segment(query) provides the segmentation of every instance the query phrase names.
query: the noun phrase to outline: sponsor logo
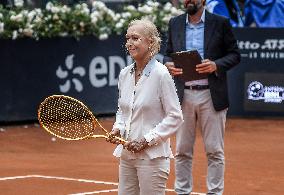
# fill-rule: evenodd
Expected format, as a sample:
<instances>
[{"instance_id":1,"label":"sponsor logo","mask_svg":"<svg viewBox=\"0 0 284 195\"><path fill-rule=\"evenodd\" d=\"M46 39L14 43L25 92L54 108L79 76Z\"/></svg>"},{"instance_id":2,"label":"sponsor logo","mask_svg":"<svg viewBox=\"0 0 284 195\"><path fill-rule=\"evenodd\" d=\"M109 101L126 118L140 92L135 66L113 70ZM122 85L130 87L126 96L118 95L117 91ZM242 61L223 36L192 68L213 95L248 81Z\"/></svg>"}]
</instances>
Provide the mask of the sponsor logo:
<instances>
[{"instance_id":1,"label":"sponsor logo","mask_svg":"<svg viewBox=\"0 0 284 195\"><path fill-rule=\"evenodd\" d=\"M97 56L92 59L89 65L84 67L82 66L75 66L74 61L75 55L71 54L66 57L64 66L59 65L56 71L56 76L61 80L60 83L64 83L59 85L59 89L61 93L66 93L70 91L73 87L78 92L82 92L84 89L84 85L89 84L93 87L98 88L109 86L117 86L118 81L118 77L120 70L124 68L126 64L130 65L133 61L130 56L126 56L126 60L119 56L111 56L105 57L101 56ZM155 57L157 60L162 61L163 57L161 54L157 54ZM87 84L85 77L87 77L87 81L90 81Z\"/></svg>"},{"instance_id":2,"label":"sponsor logo","mask_svg":"<svg viewBox=\"0 0 284 195\"><path fill-rule=\"evenodd\" d=\"M261 59L284 59L284 51L283 53L284 45L284 39L267 39L262 43L258 42L246 41L238 41L238 46L241 51L241 56L245 58L254 59L258 58Z\"/></svg>"},{"instance_id":3,"label":"sponsor logo","mask_svg":"<svg viewBox=\"0 0 284 195\"><path fill-rule=\"evenodd\" d=\"M61 66L58 67L56 71L56 76L60 79L61 79L65 80L64 84L60 85L59 86L60 92L65 93L67 93L71 88L71 83L73 83L76 91L79 92L83 91L83 85L79 78L85 76L86 72L84 68L85 67L80 66L74 67L73 62L74 55L72 54L73 55L68 55L65 60L65 64L63 67Z\"/></svg>"},{"instance_id":4,"label":"sponsor logo","mask_svg":"<svg viewBox=\"0 0 284 195\"><path fill-rule=\"evenodd\" d=\"M261 83L257 81L254 81L250 83L247 90L248 98L250 100L256 101L263 100L264 102L271 103L282 103L282 102L284 99L284 87L278 86L265 86Z\"/></svg>"}]
</instances>

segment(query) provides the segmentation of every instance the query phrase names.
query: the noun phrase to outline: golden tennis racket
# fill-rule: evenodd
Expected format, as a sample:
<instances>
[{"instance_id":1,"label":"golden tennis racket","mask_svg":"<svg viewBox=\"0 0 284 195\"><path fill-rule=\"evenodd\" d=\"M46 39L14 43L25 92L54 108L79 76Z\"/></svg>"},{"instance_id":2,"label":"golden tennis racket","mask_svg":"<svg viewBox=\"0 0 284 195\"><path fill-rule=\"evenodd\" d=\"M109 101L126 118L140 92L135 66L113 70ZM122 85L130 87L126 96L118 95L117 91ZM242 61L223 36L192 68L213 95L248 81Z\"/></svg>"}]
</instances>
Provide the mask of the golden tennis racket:
<instances>
[{"instance_id":1,"label":"golden tennis racket","mask_svg":"<svg viewBox=\"0 0 284 195\"><path fill-rule=\"evenodd\" d=\"M47 131L53 135L59 138L67 140L83 140L93 138L109 138L110 136L109 132L100 124L91 111L80 101L74 98L68 96L60 95L53 95L46 98L40 105L38 111L38 119L41 126ZM126 141L120 137L112 136L112 137L117 139L122 144L126 143Z\"/></svg>"}]
</instances>

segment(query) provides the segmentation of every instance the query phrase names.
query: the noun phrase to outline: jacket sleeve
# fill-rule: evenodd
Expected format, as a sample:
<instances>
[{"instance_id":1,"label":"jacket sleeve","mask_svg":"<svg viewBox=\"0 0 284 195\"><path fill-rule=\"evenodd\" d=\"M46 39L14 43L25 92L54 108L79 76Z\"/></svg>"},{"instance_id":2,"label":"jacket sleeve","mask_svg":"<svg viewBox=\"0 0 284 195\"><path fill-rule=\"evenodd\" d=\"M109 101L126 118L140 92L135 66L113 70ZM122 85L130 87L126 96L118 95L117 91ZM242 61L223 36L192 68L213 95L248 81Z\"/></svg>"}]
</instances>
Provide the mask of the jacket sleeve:
<instances>
[{"instance_id":1,"label":"jacket sleeve","mask_svg":"<svg viewBox=\"0 0 284 195\"><path fill-rule=\"evenodd\" d=\"M121 96L120 85L121 87L120 83L121 79L121 74L119 75L118 90L118 109L116 113L116 118L115 122L113 126L113 130L115 129L119 129L121 137L122 136L123 136L125 132L125 121L124 121L122 112L120 104Z\"/></svg>"},{"instance_id":2,"label":"jacket sleeve","mask_svg":"<svg viewBox=\"0 0 284 195\"><path fill-rule=\"evenodd\" d=\"M223 24L223 47L225 54L223 57L216 60L215 61L215 62L217 66L217 75L222 74L230 69L236 65L240 62L240 54L238 48L237 42L233 33L232 28L228 19L227 21L227 18Z\"/></svg>"},{"instance_id":3,"label":"jacket sleeve","mask_svg":"<svg viewBox=\"0 0 284 195\"><path fill-rule=\"evenodd\" d=\"M150 145L156 145L162 142L164 142L177 131L183 122L183 118L181 109L173 80L168 72L165 73L161 79L160 83L161 91L160 97L161 101L165 114L165 116L163 120L152 130L147 134L143 136L145 137L145 138L149 144Z\"/></svg>"},{"instance_id":4,"label":"jacket sleeve","mask_svg":"<svg viewBox=\"0 0 284 195\"><path fill-rule=\"evenodd\" d=\"M173 47L171 33L172 29L171 25L172 27L171 23L172 25L172 19L174 18L171 18L168 25L167 39L166 44L166 50L163 61L164 65L167 62L172 62L172 60L170 56L169 57L170 53L173 53Z\"/></svg>"}]
</instances>

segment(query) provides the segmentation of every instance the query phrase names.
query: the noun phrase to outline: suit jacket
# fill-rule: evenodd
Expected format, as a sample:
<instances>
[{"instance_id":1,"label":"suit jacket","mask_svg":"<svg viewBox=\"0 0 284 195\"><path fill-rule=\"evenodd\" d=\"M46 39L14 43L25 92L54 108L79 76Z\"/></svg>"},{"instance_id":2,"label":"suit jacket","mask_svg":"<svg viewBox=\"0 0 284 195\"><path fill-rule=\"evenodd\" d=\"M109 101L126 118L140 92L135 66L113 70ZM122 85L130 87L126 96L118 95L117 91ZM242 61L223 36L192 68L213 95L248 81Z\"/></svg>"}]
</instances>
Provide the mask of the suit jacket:
<instances>
[{"instance_id":1,"label":"suit jacket","mask_svg":"<svg viewBox=\"0 0 284 195\"><path fill-rule=\"evenodd\" d=\"M230 25L229 20L221 16L209 13L209 12L205 11L204 41L204 59L214 60L217 66L217 74L214 72L208 75L208 79L211 96L215 110L218 111L225 109L229 106L227 83L227 77L226 72L240 62L240 56L236 40L232 31L232 27ZM185 31L186 33L186 13L181 15L173 18L169 21L169 27L167 45L166 53L164 59L164 63L172 60L169 56L170 53L186 50ZM184 82L176 77L175 81L180 103L182 103L183 96L184 90Z\"/></svg>"}]
</instances>

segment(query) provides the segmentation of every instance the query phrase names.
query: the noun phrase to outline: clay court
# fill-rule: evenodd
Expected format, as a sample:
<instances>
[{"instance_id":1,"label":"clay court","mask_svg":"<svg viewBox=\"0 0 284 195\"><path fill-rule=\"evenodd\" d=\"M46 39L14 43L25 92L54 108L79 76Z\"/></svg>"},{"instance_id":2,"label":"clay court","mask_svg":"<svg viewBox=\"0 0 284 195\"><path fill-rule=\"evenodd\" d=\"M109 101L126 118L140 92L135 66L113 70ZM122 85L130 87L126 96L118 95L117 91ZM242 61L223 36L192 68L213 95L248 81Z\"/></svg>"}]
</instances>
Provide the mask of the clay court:
<instances>
[{"instance_id":1,"label":"clay court","mask_svg":"<svg viewBox=\"0 0 284 195\"><path fill-rule=\"evenodd\" d=\"M56 141L52 141L52 136L42 129L37 124L33 124L1 126L0 139L1 146L0 153L0 194L7 195L86 195L91 194L112 195L117 194L118 170L118 160L112 156L112 152L115 146L108 143L101 139L94 139L83 141L68 141L56 139ZM225 179L225 190L224 195L284 195L284 121L283 119L252 119L228 118L225 139L226 166ZM200 135L198 134L195 150L194 173L194 194L204 195L206 192L206 160ZM174 195L173 188L174 178L173 159L172 161L172 167L167 187L167 195ZM111 117L107 118L100 118L100 121L106 129L111 129L114 118Z\"/></svg>"}]
</instances>

